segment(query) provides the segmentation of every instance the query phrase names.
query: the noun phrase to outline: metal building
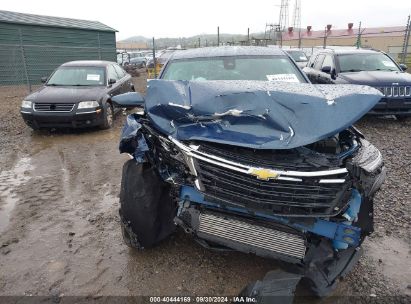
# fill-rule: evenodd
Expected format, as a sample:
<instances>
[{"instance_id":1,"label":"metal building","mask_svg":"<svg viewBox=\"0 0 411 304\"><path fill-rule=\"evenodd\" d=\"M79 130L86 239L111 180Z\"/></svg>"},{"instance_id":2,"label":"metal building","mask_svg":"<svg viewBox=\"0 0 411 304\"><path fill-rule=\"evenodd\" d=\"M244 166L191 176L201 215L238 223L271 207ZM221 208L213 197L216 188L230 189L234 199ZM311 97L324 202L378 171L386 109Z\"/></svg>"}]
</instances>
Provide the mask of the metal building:
<instances>
[{"instance_id":1,"label":"metal building","mask_svg":"<svg viewBox=\"0 0 411 304\"><path fill-rule=\"evenodd\" d=\"M94 60L98 59L116 61L116 51L115 30L97 21L90 21L19 13L0 10L0 85L27 84L30 88L32 84L39 84L41 77L49 75L56 67L65 62L73 60Z\"/></svg>"}]
</instances>

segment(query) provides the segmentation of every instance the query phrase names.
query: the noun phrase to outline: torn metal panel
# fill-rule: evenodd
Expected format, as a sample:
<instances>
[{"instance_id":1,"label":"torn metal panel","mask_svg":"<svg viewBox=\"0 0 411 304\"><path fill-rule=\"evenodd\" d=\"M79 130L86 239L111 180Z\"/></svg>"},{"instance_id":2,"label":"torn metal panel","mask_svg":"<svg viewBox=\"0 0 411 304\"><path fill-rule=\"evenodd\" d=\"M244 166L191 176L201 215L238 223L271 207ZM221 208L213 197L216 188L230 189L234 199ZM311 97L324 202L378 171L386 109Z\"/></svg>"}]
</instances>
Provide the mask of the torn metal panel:
<instances>
[{"instance_id":1,"label":"torn metal panel","mask_svg":"<svg viewBox=\"0 0 411 304\"><path fill-rule=\"evenodd\" d=\"M294 301L294 297L295 291L299 282L302 277L302 275L284 271L285 270L275 270L267 273L262 281L257 281L249 284L246 288L242 290L238 299L238 302L248 302L249 300L240 297L250 297L255 300L256 303L265 304L292 304Z\"/></svg>"},{"instance_id":2,"label":"torn metal panel","mask_svg":"<svg viewBox=\"0 0 411 304\"><path fill-rule=\"evenodd\" d=\"M128 116L126 121L123 127L121 138L119 146L120 153L128 153L132 155L138 162L144 162L145 152L149 151L144 135L140 131L142 126L138 120L136 114Z\"/></svg>"},{"instance_id":3,"label":"torn metal panel","mask_svg":"<svg viewBox=\"0 0 411 304\"><path fill-rule=\"evenodd\" d=\"M344 85L322 85L282 83L277 83L262 81L211 81L197 82L154 80L150 82L147 93L145 105L146 111L154 127L159 131L179 140L199 140L233 145L258 149L289 149L310 144L334 135L350 126L372 108L380 99L383 95L377 90L366 86Z\"/></svg>"}]
</instances>

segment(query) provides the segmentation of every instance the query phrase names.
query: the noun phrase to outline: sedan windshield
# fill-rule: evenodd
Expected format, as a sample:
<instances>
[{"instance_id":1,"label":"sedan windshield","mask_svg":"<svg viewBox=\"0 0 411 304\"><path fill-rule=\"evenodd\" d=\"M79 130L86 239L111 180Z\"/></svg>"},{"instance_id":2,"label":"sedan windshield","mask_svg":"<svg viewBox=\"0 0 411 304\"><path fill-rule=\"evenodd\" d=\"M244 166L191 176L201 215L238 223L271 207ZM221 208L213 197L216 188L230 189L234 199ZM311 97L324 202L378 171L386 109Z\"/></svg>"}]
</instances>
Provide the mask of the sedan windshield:
<instances>
[{"instance_id":1,"label":"sedan windshield","mask_svg":"<svg viewBox=\"0 0 411 304\"><path fill-rule=\"evenodd\" d=\"M100 86L105 84L105 69L102 67L92 67L80 66L78 67L61 67L56 70L50 78L47 83L48 86Z\"/></svg>"},{"instance_id":2,"label":"sedan windshield","mask_svg":"<svg viewBox=\"0 0 411 304\"><path fill-rule=\"evenodd\" d=\"M307 62L308 60L304 52L300 51L287 51L288 54L293 58L295 62Z\"/></svg>"},{"instance_id":3,"label":"sedan windshield","mask_svg":"<svg viewBox=\"0 0 411 304\"><path fill-rule=\"evenodd\" d=\"M292 63L288 57L284 56L237 56L233 57L213 57L175 60L168 63L161 79L172 80L187 80L194 81L217 80L263 80L268 81L297 82L306 82L306 80Z\"/></svg>"},{"instance_id":4,"label":"sedan windshield","mask_svg":"<svg viewBox=\"0 0 411 304\"><path fill-rule=\"evenodd\" d=\"M340 67L340 72L348 72L371 71L400 71L399 69L393 60L385 54L378 53L376 54L346 54L338 55L338 59Z\"/></svg>"}]
</instances>

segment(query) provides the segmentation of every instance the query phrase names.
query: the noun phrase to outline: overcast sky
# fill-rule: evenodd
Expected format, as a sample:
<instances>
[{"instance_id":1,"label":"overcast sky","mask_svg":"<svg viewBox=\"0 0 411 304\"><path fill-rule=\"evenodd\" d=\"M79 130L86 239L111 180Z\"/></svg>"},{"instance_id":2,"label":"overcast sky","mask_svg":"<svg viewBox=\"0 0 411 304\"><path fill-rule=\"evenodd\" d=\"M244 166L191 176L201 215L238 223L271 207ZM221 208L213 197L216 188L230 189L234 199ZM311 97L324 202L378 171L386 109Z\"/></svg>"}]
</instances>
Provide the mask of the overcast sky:
<instances>
[{"instance_id":1,"label":"overcast sky","mask_svg":"<svg viewBox=\"0 0 411 304\"><path fill-rule=\"evenodd\" d=\"M160 38L165 37L184 37L206 33L215 33L218 25L221 33L246 33L249 26L251 32L264 31L265 24L278 22L281 0L205 0L201 1L191 0L123 0L119 1L85 0L58 1L54 0L16 0L4 1L0 5L0 9L28 13L99 21L118 30L117 41L135 35ZM405 25L409 14L411 14L411 0L301 0L301 24L304 28L308 25L312 25L314 30L323 29L325 25L331 23L334 28L345 28L348 22L353 22L356 28L361 20L364 27ZM293 13L294 0L290 0L289 18L291 23Z\"/></svg>"}]
</instances>

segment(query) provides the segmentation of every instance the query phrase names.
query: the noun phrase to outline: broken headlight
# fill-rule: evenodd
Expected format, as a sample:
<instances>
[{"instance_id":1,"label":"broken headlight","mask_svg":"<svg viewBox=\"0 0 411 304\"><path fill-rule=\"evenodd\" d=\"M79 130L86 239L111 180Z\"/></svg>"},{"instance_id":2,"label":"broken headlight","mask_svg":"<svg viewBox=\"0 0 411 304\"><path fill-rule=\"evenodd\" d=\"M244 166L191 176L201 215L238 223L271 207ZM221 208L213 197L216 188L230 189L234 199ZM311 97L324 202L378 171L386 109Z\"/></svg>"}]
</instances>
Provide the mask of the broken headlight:
<instances>
[{"instance_id":1,"label":"broken headlight","mask_svg":"<svg viewBox=\"0 0 411 304\"><path fill-rule=\"evenodd\" d=\"M381 166L383 162L382 156L379 150L374 146L367 141L365 140L361 140L362 147L361 148L359 152L354 159L354 162L360 167L365 170L365 171L370 173L373 172Z\"/></svg>"},{"instance_id":2,"label":"broken headlight","mask_svg":"<svg viewBox=\"0 0 411 304\"><path fill-rule=\"evenodd\" d=\"M382 162L382 156L379 150L377 149L375 149L374 154L368 158L366 162L362 165L362 168L368 172L372 172L376 170L377 168L381 166Z\"/></svg>"},{"instance_id":3,"label":"broken headlight","mask_svg":"<svg viewBox=\"0 0 411 304\"><path fill-rule=\"evenodd\" d=\"M370 144L369 149L367 156L368 156L360 165L364 170L368 172L372 172L374 171L381 166L382 162L382 156L380 152L377 148Z\"/></svg>"}]
</instances>

